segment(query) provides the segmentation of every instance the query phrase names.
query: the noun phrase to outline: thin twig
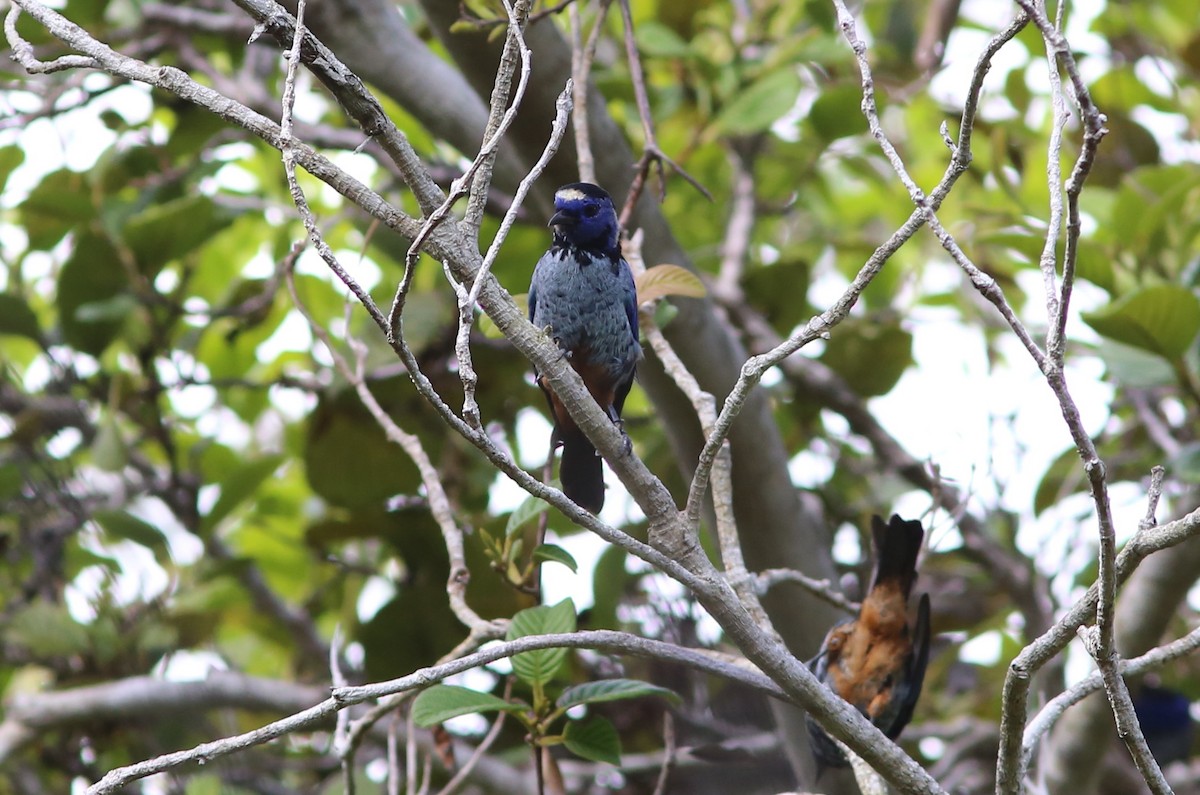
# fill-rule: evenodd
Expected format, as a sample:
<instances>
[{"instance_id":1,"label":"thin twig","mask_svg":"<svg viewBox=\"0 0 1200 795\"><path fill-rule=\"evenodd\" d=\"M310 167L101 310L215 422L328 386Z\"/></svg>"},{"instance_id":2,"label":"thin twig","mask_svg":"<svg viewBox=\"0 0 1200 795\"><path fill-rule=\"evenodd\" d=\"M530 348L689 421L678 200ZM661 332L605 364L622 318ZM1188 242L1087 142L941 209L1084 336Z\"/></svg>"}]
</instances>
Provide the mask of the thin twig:
<instances>
[{"instance_id":1,"label":"thin twig","mask_svg":"<svg viewBox=\"0 0 1200 795\"><path fill-rule=\"evenodd\" d=\"M1111 686L1108 692L1118 724L1131 722L1132 708L1127 691L1116 672L1117 662L1114 646L1113 608L1118 582L1122 579L1116 547L1105 467L1084 427L1076 406L1068 390L1060 358L1053 350L1043 371L1059 405L1083 463L1096 508L1099 542L1099 573L1095 591L1096 630L1089 648ZM1078 198L1092 166L1098 146L1105 133L1103 116L1096 108L1065 38L1033 0L1016 0L1026 16L1036 24L1046 45L1051 71L1056 73L1060 63L1071 81L1084 128L1083 144L1067 184L1067 227L1061 291L1057 303L1057 315L1048 319L1055 327L1049 338L1064 346L1065 329L1075 272L1080 225ZM1062 620L1053 630L1054 642L1045 636L1024 649L1011 664L1003 691L1001 737L997 768L996 791L1001 795L1020 792L1022 771L1020 741L1027 714L1027 698L1030 679L1058 650L1062 637L1054 630L1064 625ZM1150 755L1141 748L1145 742L1135 724L1128 737L1139 764ZM1156 767L1152 762L1143 773L1153 787ZM1059 155L1051 152L1052 162Z\"/></svg>"},{"instance_id":2,"label":"thin twig","mask_svg":"<svg viewBox=\"0 0 1200 795\"><path fill-rule=\"evenodd\" d=\"M813 318L790 337L766 353L752 357L744 363L738 379L725 402L713 433L707 439L699 458L694 478L706 479L717 453L750 393L767 370L814 340L828 335L830 330L845 318L863 290L895 252L909 240L925 223L926 217L922 210L916 208L906 221L869 257L842 296L825 313ZM971 145L982 84L997 52L1020 32L1028 22L1028 18L1022 14L1004 30L993 37L977 61L962 116L958 139L953 148L951 160L943 177L928 199L929 208L936 210L972 161Z\"/></svg>"},{"instance_id":3,"label":"thin twig","mask_svg":"<svg viewBox=\"0 0 1200 795\"><path fill-rule=\"evenodd\" d=\"M17 30L17 22L22 12L21 6L14 3L5 18L5 33L11 49L10 57L31 74L49 74L74 69L86 69L101 68L100 62L91 57L76 55L65 55L48 62L39 61L34 55L33 46L21 37Z\"/></svg>"},{"instance_id":4,"label":"thin twig","mask_svg":"<svg viewBox=\"0 0 1200 795\"><path fill-rule=\"evenodd\" d=\"M772 624L759 600L757 591L747 570L738 535L733 505L732 458L726 441L709 471L709 478L712 482L714 514L718 542L727 579L733 587L741 602L764 632L776 634ZM712 394L703 390L698 381L678 356L654 320L653 306L647 305L639 310L639 326L664 369L692 404L705 434L712 433L717 418L716 401ZM687 544L698 545L700 506L703 494L693 503L689 501L683 526L688 534ZM624 248L625 256L635 274L645 272L645 266L641 254L642 230L638 230Z\"/></svg>"},{"instance_id":5,"label":"thin twig","mask_svg":"<svg viewBox=\"0 0 1200 795\"><path fill-rule=\"evenodd\" d=\"M507 57L497 75L492 97L491 114L483 143L471 165L460 177L453 181L448 195L427 217L411 243L405 258L405 272L398 286L388 317L389 339L398 339L402 336L401 317L421 250L437 228L447 221L456 202L470 193L472 197L468 204L468 216L464 222L471 232L470 240L476 240L490 181L490 170L503 137L515 119L526 90L531 73L531 55L524 41L516 12L505 1L510 13L510 28L504 53ZM512 103L503 111L516 62L509 50L520 54L521 73ZM521 6L528 12L528 1Z\"/></svg>"},{"instance_id":6,"label":"thin twig","mask_svg":"<svg viewBox=\"0 0 1200 795\"><path fill-rule=\"evenodd\" d=\"M474 310L483 287L506 239L533 184L541 175L558 149L565 133L572 106L572 82L569 78L556 103L556 113L550 137L541 156L521 182L480 266L474 276L474 282L468 294L460 294L459 307L459 323L455 347L464 393L463 417L466 422L477 429L482 427L475 392L477 377L474 371L470 347L470 331L474 321ZM447 272L447 278L458 288L451 273Z\"/></svg>"},{"instance_id":7,"label":"thin twig","mask_svg":"<svg viewBox=\"0 0 1200 795\"><path fill-rule=\"evenodd\" d=\"M411 709L406 709L404 716L406 728L405 771L406 795L416 795L418 780L418 759L416 741L415 723L413 719L413 713ZM399 764L393 768L394 775L392 777L396 782L394 795L399 795ZM398 714L393 717L392 726L398 725L400 715ZM391 743L389 743L389 757L391 749Z\"/></svg>"},{"instance_id":8,"label":"thin twig","mask_svg":"<svg viewBox=\"0 0 1200 795\"><path fill-rule=\"evenodd\" d=\"M340 622L335 628L330 647L330 657L329 661L332 686L337 687L343 687L349 684L341 670L340 659L343 639ZM338 711L334 734L333 746L335 750L345 747L348 733L350 715L348 711ZM353 759L348 757L343 757L341 763L343 778L343 790L345 795L355 795L356 787L356 780Z\"/></svg>"},{"instance_id":9,"label":"thin twig","mask_svg":"<svg viewBox=\"0 0 1200 795\"><path fill-rule=\"evenodd\" d=\"M670 775L675 766L676 744L676 738L673 718L670 712L665 710L663 714L663 759L656 785L652 795L665 795Z\"/></svg>"},{"instance_id":10,"label":"thin twig","mask_svg":"<svg viewBox=\"0 0 1200 795\"><path fill-rule=\"evenodd\" d=\"M133 781L191 762L209 761L309 727L332 718L337 710L387 695L412 692L459 673L527 651L555 648L587 648L613 654L624 654L672 662L737 682L773 697L788 700L782 690L763 674L742 661L720 653L697 649L687 649L665 642L649 640L632 634L612 631L581 631L573 633L530 636L493 645L486 649L433 667L421 669L405 677L378 684L334 689L331 697L310 708L252 731L112 770L87 790L87 795L110 795Z\"/></svg>"},{"instance_id":11,"label":"thin twig","mask_svg":"<svg viewBox=\"0 0 1200 795\"><path fill-rule=\"evenodd\" d=\"M1064 328L1057 322L1061 315L1057 271L1057 246L1063 222L1063 189L1061 171L1061 152L1063 131L1069 118L1056 57L1049 42L1045 42L1049 76L1052 119L1048 150L1047 178L1049 194L1049 216L1044 244L1038 263L1042 273L1048 325L1046 348L1052 362L1061 367L1065 351ZM1059 2L1060 11L1065 6L1065 2Z\"/></svg>"},{"instance_id":12,"label":"thin twig","mask_svg":"<svg viewBox=\"0 0 1200 795\"><path fill-rule=\"evenodd\" d=\"M439 791L437 795L452 795L466 782L478 762L487 752L499 736L508 714L506 711L500 711L491 726L488 732L472 753L468 759ZM510 677L506 682L503 698L507 701L511 694L512 688L512 678Z\"/></svg>"},{"instance_id":13,"label":"thin twig","mask_svg":"<svg viewBox=\"0 0 1200 795\"><path fill-rule=\"evenodd\" d=\"M433 181L412 146L360 79L349 69L310 31L305 31L298 51L300 59L321 82L332 92L348 115L355 120L368 138L377 140L399 170L424 213L429 213L443 201L442 191ZM273 0L233 0L237 5L251 15L258 23L251 41L256 40L261 32L271 35L284 47L289 47L294 37L294 20L287 10Z\"/></svg>"},{"instance_id":14,"label":"thin twig","mask_svg":"<svg viewBox=\"0 0 1200 795\"><path fill-rule=\"evenodd\" d=\"M711 202L713 198L710 192L696 179L663 152L657 143L644 75L636 45L630 0L618 0L622 15L624 34L624 44L637 106L644 133L643 152L635 168L636 174L619 217L619 226L625 229L640 196L651 167L656 167L659 179L660 201L664 198L666 189L663 164L665 163Z\"/></svg>"},{"instance_id":15,"label":"thin twig","mask_svg":"<svg viewBox=\"0 0 1200 795\"><path fill-rule=\"evenodd\" d=\"M834 741L843 753L848 761L859 789L862 795L887 795L888 789L882 777L851 749L845 743L835 739Z\"/></svg>"},{"instance_id":16,"label":"thin twig","mask_svg":"<svg viewBox=\"0 0 1200 795\"><path fill-rule=\"evenodd\" d=\"M1025 729L1022 742L1023 768L1027 767L1041 739L1068 709L1105 686L1101 672L1095 670L1089 676L1053 698L1029 722ZM1123 677L1135 677L1160 668L1173 661L1200 649L1200 629L1196 629L1184 637L1163 646L1158 647L1138 657L1121 661L1120 672Z\"/></svg>"},{"instance_id":17,"label":"thin twig","mask_svg":"<svg viewBox=\"0 0 1200 795\"><path fill-rule=\"evenodd\" d=\"M1099 598L1099 583L1094 583L1083 597L1078 600L1054 626L1022 650L1010 664L1002 695L1001 745L997 771L997 793L1019 792L1026 771L1021 749L1026 723L1028 691L1033 674L1061 652L1076 635L1079 628L1095 617ZM1115 568L1115 583L1120 586L1146 557L1200 535L1200 507L1179 519L1162 525L1147 524L1144 520L1139 524L1139 529L1117 556Z\"/></svg>"},{"instance_id":18,"label":"thin twig","mask_svg":"<svg viewBox=\"0 0 1200 795\"><path fill-rule=\"evenodd\" d=\"M612 0L600 0L596 18L585 47L582 42L582 24L578 3L572 4L569 10L572 41L572 69L574 113L573 122L579 177L581 181L595 184L597 180L590 141L589 114L587 105L590 73L600 35Z\"/></svg>"},{"instance_id":19,"label":"thin twig","mask_svg":"<svg viewBox=\"0 0 1200 795\"><path fill-rule=\"evenodd\" d=\"M827 580L820 580L809 577L801 572L789 569L766 569L756 575L756 586L759 596L763 595L778 583L794 583L799 585L810 593L828 603L843 610L849 614L855 614L860 610L861 604L847 598Z\"/></svg>"},{"instance_id":20,"label":"thin twig","mask_svg":"<svg viewBox=\"0 0 1200 795\"><path fill-rule=\"evenodd\" d=\"M500 635L504 631L500 625L483 619L466 603L466 585L469 580L463 532L455 520L453 509L438 472L418 436L407 432L385 411L368 386L364 370L367 351L365 346L358 344L354 366L347 360L334 344L327 329L316 321L297 292L295 282L290 273L287 284L295 305L307 322L314 336L324 344L339 372L353 386L360 401L383 431L388 440L403 449L418 470L432 514L441 531L449 560L449 574L446 588L450 606L457 619L472 631ZM355 348L356 341L351 340L351 345Z\"/></svg>"},{"instance_id":21,"label":"thin twig","mask_svg":"<svg viewBox=\"0 0 1200 795\"><path fill-rule=\"evenodd\" d=\"M495 142L488 152L476 158L478 165L470 187L471 192L463 222L464 229L473 240L478 237L490 186L493 166L502 137L521 103L531 70L530 52L524 41L523 30L529 16L531 0L517 0L512 4L504 0L508 21L506 40L497 71L490 103L489 117L483 137L484 142ZM510 89L518 55L520 59L521 75L516 94L507 110Z\"/></svg>"}]
</instances>

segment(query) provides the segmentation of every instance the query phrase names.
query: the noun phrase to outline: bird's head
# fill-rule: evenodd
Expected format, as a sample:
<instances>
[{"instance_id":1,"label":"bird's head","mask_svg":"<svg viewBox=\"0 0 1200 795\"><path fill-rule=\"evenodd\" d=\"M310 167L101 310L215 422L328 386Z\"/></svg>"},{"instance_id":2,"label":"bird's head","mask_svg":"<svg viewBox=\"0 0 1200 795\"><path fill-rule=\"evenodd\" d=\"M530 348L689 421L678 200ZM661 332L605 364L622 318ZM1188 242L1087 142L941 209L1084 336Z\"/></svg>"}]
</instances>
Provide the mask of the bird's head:
<instances>
[{"instance_id":1,"label":"bird's head","mask_svg":"<svg viewBox=\"0 0 1200 795\"><path fill-rule=\"evenodd\" d=\"M572 183L559 188L555 194L555 212L548 224L554 229L556 243L586 250L619 253L618 238L618 218L609 194L599 187L590 183Z\"/></svg>"}]
</instances>

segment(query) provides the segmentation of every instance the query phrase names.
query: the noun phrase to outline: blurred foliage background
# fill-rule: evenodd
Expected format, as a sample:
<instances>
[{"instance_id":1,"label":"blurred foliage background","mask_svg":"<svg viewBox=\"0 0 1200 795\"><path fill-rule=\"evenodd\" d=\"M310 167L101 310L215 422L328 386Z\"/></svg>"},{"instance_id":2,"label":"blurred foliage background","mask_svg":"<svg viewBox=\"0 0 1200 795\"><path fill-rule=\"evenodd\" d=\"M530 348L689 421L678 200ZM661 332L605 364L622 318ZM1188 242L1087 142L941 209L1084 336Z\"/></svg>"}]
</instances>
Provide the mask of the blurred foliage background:
<instances>
[{"instance_id":1,"label":"blurred foliage background","mask_svg":"<svg viewBox=\"0 0 1200 795\"><path fill-rule=\"evenodd\" d=\"M414 465L382 433L296 310L282 280L293 242L304 238L274 149L173 96L83 70L31 77L5 58L0 74L0 675L6 724L36 729L0 744L0 793L68 792L112 767L260 725L277 712L265 706L191 711L183 722L130 712L38 727L14 708L21 697L145 675L189 681L218 668L311 687L329 683L328 642L340 625L350 679L375 682L432 663L466 636L446 604L447 556ZM659 146L717 197L711 202L671 175L661 209L695 269L713 286L709 308L753 352L757 320L783 336L826 307L913 207L864 125L859 74L828 2L631 2ZM1168 468L1164 518L1194 509L1200 480L1200 38L1195 1L1096 2L1071 6L1065 31L1109 130L1081 199L1083 233L1067 369L1109 470L1125 538L1135 529L1150 466ZM1056 408L1023 350L929 234L922 233L893 257L834 336L811 351L911 454L968 493L967 508L1059 609L1095 579L1093 523L1084 472L1064 427L1023 421L1038 403ZM1039 335L1047 324L1038 265L1048 222L1047 147L1052 128L1043 42L1031 25L1003 50L986 81L971 164L938 216ZM906 746L949 787L991 792L1000 690L1008 661L1028 639L1026 617L963 545L952 516L936 511L921 587L932 592L940 644ZM889 0L861 8L885 128L919 185L932 188L950 157L938 127L956 134L974 59L1017 8L983 1ZM468 537L469 604L486 617L506 617L533 602L490 570L481 536L501 536L523 498L423 403L379 333L310 251L295 262L297 296L338 345L365 344L368 384L386 411L428 450ZM823 515L824 535L796 542L830 548L842 572L862 571L857 532L870 513L925 513L932 502L851 426L845 409L778 371L763 382L796 486ZM176 7L124 0L67 0L61 13L119 51L171 66L276 118L283 60L271 43L245 44L253 22L234 5L212 1ZM624 673L670 686L687 698L678 711L681 742L698 747L751 737L753 750L726 750L720 765L680 764L670 792L774 792L792 786L784 754L758 699L658 663L623 661ZM551 510L550 529L585 565L575 576L552 564L545 575L587 607L580 626L626 628L687 645L720 645L719 634L677 588L585 538ZM327 734L316 734L153 781L139 792L335 792L342 784ZM502 339L474 335L482 418L532 472L541 472L549 426L527 362ZM328 241L380 305L389 305L408 245L305 173L300 176ZM439 266L426 258L418 268L404 324L424 370L452 406L462 400L454 356L455 302ZM407 211L416 205L390 170L323 91L302 79L299 134ZM499 4L478 0L448 29L427 7L377 4L409 28L429 56L459 69L444 36L494 42ZM634 152L643 138L616 9L608 15L592 78ZM1199 553L1186 545L1164 566L1175 588L1154 598L1147 649L1194 626ZM473 153L438 133L431 106L413 107L384 89L376 93L444 186ZM545 207L552 184L539 186L493 270L512 294L523 293L548 237ZM635 449L680 498L687 484L646 392L635 386L625 413ZM658 767L563 764L578 792L651 793ZM749 178L754 220L735 291L719 281L738 177ZM630 760L660 749L659 703L612 711ZM1121 751L1085 768L1112 771L1097 791L1138 792ZM1200 673L1194 658L1161 672L1161 684L1200 700ZM373 737L358 755L362 792L379 791L384 745ZM612 496L604 518L644 535L632 503ZM609 676L615 660L575 654L570 677ZM47 59L60 50L28 15L16 27ZM1196 790L1200 767L1183 760L1170 769L1180 792ZM513 730L491 755L516 767L527 763ZM1078 155L1079 127L1072 115L1062 148L1064 177ZM469 792L508 791L502 777L480 777ZM448 106L463 101L452 86L433 86ZM567 30L565 11L532 23ZM503 208L511 187L499 177L493 201ZM329 1L317 13L367 14ZM538 76L556 92L567 74ZM1056 693L1071 664L1043 687ZM954 394L965 378L983 393ZM489 213L483 240L499 226Z\"/></svg>"}]
</instances>

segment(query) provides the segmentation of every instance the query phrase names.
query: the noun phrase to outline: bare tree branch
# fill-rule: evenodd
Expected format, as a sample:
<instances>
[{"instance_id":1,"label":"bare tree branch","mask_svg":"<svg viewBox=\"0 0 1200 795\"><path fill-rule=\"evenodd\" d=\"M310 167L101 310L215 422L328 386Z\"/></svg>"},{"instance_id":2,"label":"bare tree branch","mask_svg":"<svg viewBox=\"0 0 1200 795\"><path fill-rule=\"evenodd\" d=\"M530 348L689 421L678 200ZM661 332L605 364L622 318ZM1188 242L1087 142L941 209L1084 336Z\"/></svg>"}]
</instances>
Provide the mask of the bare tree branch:
<instances>
[{"instance_id":1,"label":"bare tree branch","mask_svg":"<svg viewBox=\"0 0 1200 795\"><path fill-rule=\"evenodd\" d=\"M88 789L88 795L107 795L135 780L191 762L205 762L332 719L338 710L376 698L426 687L452 675L526 651L550 648L588 648L615 654L627 654L674 662L735 681L778 698L786 698L777 685L755 670L714 652L688 649L619 632L603 631L582 631L571 634L531 636L492 646L485 650L430 668L422 669L406 677L375 685L335 689L332 696L309 708L256 730L113 770ZM81 700L67 692L53 695L63 698L63 703L77 704Z\"/></svg>"}]
</instances>

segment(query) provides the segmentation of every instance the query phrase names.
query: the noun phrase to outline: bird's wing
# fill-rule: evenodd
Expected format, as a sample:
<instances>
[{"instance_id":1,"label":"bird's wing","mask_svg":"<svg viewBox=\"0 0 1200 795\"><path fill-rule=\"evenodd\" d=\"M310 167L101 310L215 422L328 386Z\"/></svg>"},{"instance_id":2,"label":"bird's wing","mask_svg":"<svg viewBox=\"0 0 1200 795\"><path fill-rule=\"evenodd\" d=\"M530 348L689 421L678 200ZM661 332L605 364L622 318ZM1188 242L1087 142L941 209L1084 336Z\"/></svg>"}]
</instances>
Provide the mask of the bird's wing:
<instances>
[{"instance_id":1,"label":"bird's wing","mask_svg":"<svg viewBox=\"0 0 1200 795\"><path fill-rule=\"evenodd\" d=\"M894 738L911 719L916 703L920 696L929 656L930 646L930 602L928 594L922 594L919 601L917 618L914 626L912 638L912 650L908 659L904 691L900 696L902 700L902 706L890 731L884 730L888 735Z\"/></svg>"},{"instance_id":2,"label":"bird's wing","mask_svg":"<svg viewBox=\"0 0 1200 795\"><path fill-rule=\"evenodd\" d=\"M638 304L636 294L636 285L630 267L623 257L620 261L619 274L618 278L622 281L622 286L624 290L624 306L628 321L630 332L634 340L638 341Z\"/></svg>"}]
</instances>

